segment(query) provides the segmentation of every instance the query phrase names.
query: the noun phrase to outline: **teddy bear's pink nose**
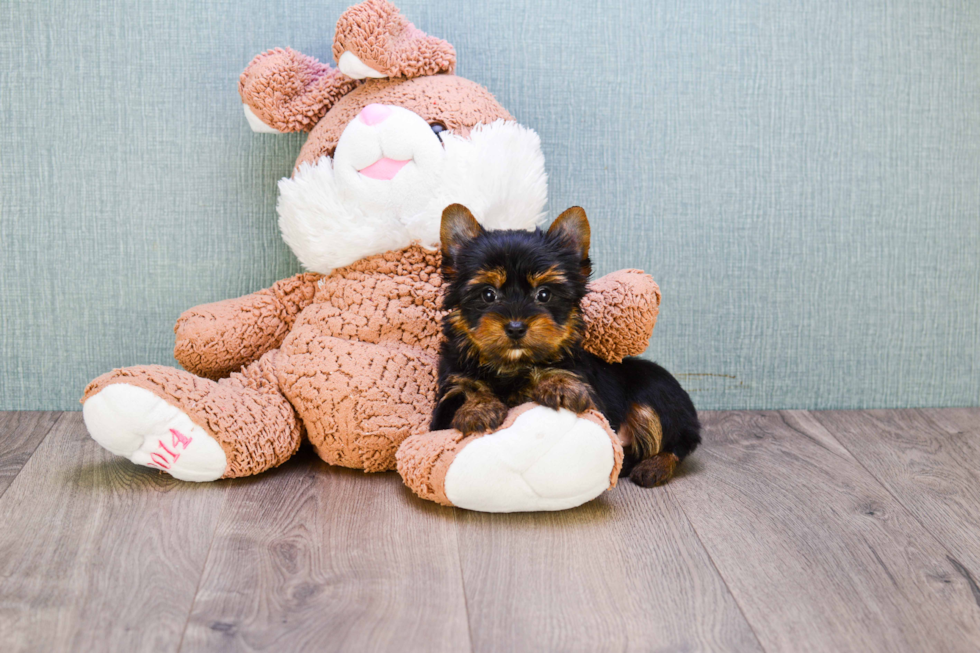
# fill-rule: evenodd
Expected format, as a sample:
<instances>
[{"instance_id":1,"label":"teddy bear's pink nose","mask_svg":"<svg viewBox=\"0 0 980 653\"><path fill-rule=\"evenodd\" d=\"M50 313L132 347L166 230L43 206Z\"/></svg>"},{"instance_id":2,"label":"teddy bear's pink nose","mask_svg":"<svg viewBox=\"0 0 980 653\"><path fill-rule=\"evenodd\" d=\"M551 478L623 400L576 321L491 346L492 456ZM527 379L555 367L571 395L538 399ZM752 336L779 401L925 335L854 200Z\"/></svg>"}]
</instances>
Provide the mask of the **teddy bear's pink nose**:
<instances>
[{"instance_id":1,"label":"teddy bear's pink nose","mask_svg":"<svg viewBox=\"0 0 980 653\"><path fill-rule=\"evenodd\" d=\"M383 122L392 112L389 106L378 104L369 104L360 111L359 118L367 125L372 126Z\"/></svg>"}]
</instances>

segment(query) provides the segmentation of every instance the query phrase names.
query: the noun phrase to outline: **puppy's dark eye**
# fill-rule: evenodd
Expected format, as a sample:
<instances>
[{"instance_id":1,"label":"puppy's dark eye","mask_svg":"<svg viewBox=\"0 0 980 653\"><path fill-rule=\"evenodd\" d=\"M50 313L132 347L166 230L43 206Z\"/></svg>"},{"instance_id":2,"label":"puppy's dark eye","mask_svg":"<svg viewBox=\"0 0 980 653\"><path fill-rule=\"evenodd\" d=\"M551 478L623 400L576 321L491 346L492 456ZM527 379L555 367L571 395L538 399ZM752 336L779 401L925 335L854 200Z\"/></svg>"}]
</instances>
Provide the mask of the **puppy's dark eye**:
<instances>
[{"instance_id":1,"label":"puppy's dark eye","mask_svg":"<svg viewBox=\"0 0 980 653\"><path fill-rule=\"evenodd\" d=\"M446 126L440 122L434 122L430 123L430 127L439 140L442 141L441 133L447 130Z\"/></svg>"},{"instance_id":2,"label":"puppy's dark eye","mask_svg":"<svg viewBox=\"0 0 980 653\"><path fill-rule=\"evenodd\" d=\"M481 294L483 301L489 304L493 303L497 299L497 294L495 289L488 287L483 290Z\"/></svg>"},{"instance_id":3,"label":"puppy's dark eye","mask_svg":"<svg viewBox=\"0 0 980 653\"><path fill-rule=\"evenodd\" d=\"M542 303L547 303L550 299L552 295L551 291L547 288L542 288L537 291L535 298L537 302Z\"/></svg>"}]
</instances>

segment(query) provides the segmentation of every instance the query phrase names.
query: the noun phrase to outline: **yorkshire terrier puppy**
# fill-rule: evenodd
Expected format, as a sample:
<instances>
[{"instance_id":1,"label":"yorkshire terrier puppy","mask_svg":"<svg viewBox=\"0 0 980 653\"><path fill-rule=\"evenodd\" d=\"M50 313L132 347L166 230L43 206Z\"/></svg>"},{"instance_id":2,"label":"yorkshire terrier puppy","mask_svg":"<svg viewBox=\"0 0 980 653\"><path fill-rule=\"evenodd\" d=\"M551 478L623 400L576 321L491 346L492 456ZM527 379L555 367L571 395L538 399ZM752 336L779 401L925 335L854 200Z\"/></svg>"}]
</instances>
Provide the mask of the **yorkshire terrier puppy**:
<instances>
[{"instance_id":1,"label":"yorkshire terrier puppy","mask_svg":"<svg viewBox=\"0 0 980 653\"><path fill-rule=\"evenodd\" d=\"M443 300L445 337L440 354L437 403L432 420L433 431L453 427L467 434L494 430L501 425L510 408L529 401L556 409L565 408L579 414L593 407L602 413L623 442L626 455L622 472L637 484L648 488L670 480L678 464L700 444L700 426L694 404L675 378L656 363L632 357L610 364L582 348L584 326L580 307L592 269L589 257L590 227L582 208L573 206L558 217L547 231L485 231L466 207L455 203L443 211L441 229L443 281L447 283Z\"/></svg>"}]
</instances>

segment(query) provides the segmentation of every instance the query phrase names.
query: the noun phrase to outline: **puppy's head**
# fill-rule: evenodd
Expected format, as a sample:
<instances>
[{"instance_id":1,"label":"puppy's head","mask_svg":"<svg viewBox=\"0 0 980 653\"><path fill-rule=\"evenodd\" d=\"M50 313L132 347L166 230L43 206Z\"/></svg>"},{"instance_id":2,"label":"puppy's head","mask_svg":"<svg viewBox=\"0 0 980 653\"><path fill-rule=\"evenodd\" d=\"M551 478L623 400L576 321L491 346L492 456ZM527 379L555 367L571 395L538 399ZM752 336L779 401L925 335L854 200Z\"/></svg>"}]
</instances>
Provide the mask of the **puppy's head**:
<instances>
[{"instance_id":1,"label":"puppy's head","mask_svg":"<svg viewBox=\"0 0 980 653\"><path fill-rule=\"evenodd\" d=\"M447 312L446 335L455 341L461 350L477 358L479 362L503 374L514 373L529 365L553 362L581 342L583 331L580 304L586 292L591 266L588 256L590 237L589 224L583 208L573 207L561 214L546 231L484 230L466 207L455 203L443 211L440 235L443 259L443 277L448 283L443 303Z\"/></svg>"}]
</instances>

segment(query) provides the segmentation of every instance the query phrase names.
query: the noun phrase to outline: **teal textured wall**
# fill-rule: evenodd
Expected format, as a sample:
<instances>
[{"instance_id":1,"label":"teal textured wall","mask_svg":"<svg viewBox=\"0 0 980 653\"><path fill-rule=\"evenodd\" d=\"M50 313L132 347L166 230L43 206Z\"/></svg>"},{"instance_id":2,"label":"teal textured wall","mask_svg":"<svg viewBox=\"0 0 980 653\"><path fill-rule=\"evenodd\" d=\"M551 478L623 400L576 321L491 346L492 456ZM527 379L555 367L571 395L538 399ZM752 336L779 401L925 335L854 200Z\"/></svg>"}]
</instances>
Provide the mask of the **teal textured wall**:
<instances>
[{"instance_id":1,"label":"teal textured wall","mask_svg":"<svg viewBox=\"0 0 980 653\"><path fill-rule=\"evenodd\" d=\"M419 27L456 45L460 74L486 85L518 119L540 132L548 166L552 212L581 203L592 217L597 268L644 267L661 283L665 300L648 354L679 375L700 408L817 408L978 405L980 392L980 5L972 0L778 0L657 0L431 2L404 0L399 5ZM245 124L236 87L238 74L256 52L287 45L328 60L334 24L347 2L250 0L129 2L3 0L0 11L0 409L72 409L88 379L114 367L142 363L172 364L173 322L190 306L254 291L300 269L276 233L276 180L289 172L304 136L254 135Z\"/></svg>"}]
</instances>

